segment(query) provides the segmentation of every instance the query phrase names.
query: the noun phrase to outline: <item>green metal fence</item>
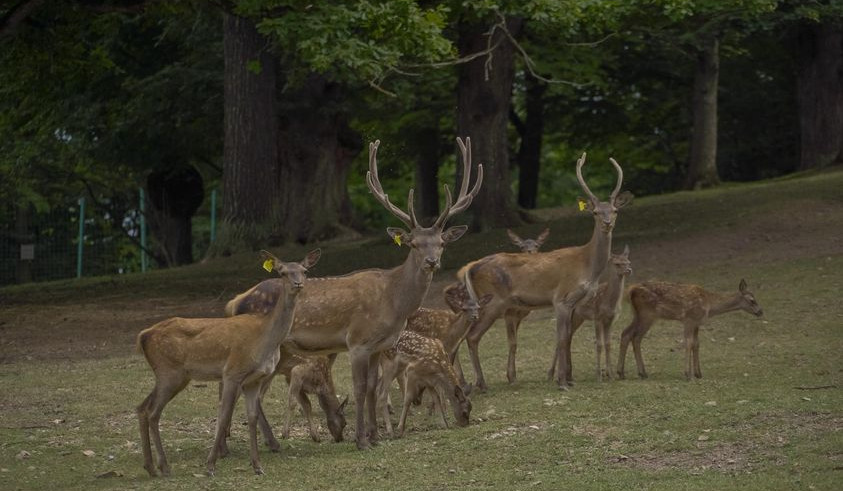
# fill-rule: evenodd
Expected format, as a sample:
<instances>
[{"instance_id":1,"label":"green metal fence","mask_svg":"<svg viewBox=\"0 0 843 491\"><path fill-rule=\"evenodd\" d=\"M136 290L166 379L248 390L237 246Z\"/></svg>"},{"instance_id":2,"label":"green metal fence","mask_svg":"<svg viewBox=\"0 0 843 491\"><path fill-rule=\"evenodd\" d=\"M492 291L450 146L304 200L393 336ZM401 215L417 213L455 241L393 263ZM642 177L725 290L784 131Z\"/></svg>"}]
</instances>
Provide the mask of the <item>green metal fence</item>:
<instances>
[{"instance_id":1,"label":"green metal fence","mask_svg":"<svg viewBox=\"0 0 843 491\"><path fill-rule=\"evenodd\" d=\"M142 188L138 194L137 208L129 210L124 216L114 218L96 207L89 206L84 198L72 199L41 214L31 209L23 219L15 206L10 205L0 208L0 286L29 281L44 281L102 275L124 274L146 271L157 266L143 250L149 246L145 216L146 201ZM193 218L194 259L201 257L215 238L216 224L216 190Z\"/></svg>"}]
</instances>

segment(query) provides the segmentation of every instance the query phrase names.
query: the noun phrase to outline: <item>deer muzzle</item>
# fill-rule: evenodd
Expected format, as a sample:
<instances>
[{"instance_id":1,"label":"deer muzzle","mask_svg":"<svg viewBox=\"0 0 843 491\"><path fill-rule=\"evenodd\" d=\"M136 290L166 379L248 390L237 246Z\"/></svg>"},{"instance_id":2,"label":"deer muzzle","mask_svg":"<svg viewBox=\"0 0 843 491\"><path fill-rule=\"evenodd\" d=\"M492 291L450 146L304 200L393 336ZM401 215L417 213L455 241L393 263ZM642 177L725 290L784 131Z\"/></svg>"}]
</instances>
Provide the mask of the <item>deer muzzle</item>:
<instances>
[{"instance_id":1,"label":"deer muzzle","mask_svg":"<svg viewBox=\"0 0 843 491\"><path fill-rule=\"evenodd\" d=\"M440 268L440 263L439 259L435 258L427 257L429 258L425 258L424 263L425 268L431 271L434 271Z\"/></svg>"}]
</instances>

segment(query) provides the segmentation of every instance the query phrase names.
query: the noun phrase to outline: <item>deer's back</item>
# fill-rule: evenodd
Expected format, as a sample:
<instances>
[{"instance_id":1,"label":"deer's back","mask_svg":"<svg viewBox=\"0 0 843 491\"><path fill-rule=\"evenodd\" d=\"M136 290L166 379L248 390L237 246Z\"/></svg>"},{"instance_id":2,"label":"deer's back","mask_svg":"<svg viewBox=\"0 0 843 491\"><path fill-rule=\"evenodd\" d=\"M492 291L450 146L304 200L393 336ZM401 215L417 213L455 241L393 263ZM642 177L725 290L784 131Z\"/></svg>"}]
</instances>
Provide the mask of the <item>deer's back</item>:
<instances>
[{"instance_id":1,"label":"deer's back","mask_svg":"<svg viewBox=\"0 0 843 491\"><path fill-rule=\"evenodd\" d=\"M659 318L674 320L682 320L690 318L703 318L707 309L706 300L707 296L705 290L697 285L666 282L645 282L632 285L629 290L630 302L636 312Z\"/></svg>"}]
</instances>

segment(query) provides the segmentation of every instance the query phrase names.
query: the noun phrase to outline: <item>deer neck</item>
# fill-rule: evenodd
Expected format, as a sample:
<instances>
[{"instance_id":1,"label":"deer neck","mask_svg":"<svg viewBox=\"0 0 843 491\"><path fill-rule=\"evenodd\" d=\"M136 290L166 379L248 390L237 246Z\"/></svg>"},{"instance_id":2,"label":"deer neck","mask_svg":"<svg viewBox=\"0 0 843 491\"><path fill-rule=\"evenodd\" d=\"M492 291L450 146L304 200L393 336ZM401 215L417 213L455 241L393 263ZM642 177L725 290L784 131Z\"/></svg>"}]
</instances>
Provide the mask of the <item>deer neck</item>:
<instances>
[{"instance_id":1,"label":"deer neck","mask_svg":"<svg viewBox=\"0 0 843 491\"><path fill-rule=\"evenodd\" d=\"M741 297L738 293L737 295L717 295L713 297L709 311L709 317L741 309L740 308L741 301Z\"/></svg>"},{"instance_id":2,"label":"deer neck","mask_svg":"<svg viewBox=\"0 0 843 491\"><path fill-rule=\"evenodd\" d=\"M288 335L294 316L294 311L296 303L296 295L289 293L287 285L284 285L281 293L270 316L266 321L259 347L261 357L267 357L279 352L279 347L281 343Z\"/></svg>"},{"instance_id":3,"label":"deer neck","mask_svg":"<svg viewBox=\"0 0 843 491\"><path fill-rule=\"evenodd\" d=\"M613 271L609 278L606 294L608 302L613 305L619 302L624 289L625 280L625 276L617 274Z\"/></svg>"},{"instance_id":4,"label":"deer neck","mask_svg":"<svg viewBox=\"0 0 843 491\"><path fill-rule=\"evenodd\" d=\"M423 270L419 262L411 251L403 264L389 271L390 280L387 286L387 294L394 311L398 316L405 319L419 308L426 295L433 277L433 271Z\"/></svg>"},{"instance_id":5,"label":"deer neck","mask_svg":"<svg viewBox=\"0 0 843 491\"><path fill-rule=\"evenodd\" d=\"M608 262L611 248L612 237L611 232L603 232L599 222L595 220L594 230L591 239L586 245L586 251L591 281L596 282L598 281Z\"/></svg>"}]
</instances>

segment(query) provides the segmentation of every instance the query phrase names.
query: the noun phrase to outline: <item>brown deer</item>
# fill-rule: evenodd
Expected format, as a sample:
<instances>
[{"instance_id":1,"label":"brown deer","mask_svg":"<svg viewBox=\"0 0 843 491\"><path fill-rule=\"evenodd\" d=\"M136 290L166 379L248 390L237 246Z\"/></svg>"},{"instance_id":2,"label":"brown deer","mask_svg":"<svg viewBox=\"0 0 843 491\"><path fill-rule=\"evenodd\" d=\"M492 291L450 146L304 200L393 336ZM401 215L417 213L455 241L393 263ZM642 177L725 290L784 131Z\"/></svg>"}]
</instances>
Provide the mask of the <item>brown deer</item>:
<instances>
[{"instance_id":1,"label":"brown deer","mask_svg":"<svg viewBox=\"0 0 843 491\"><path fill-rule=\"evenodd\" d=\"M507 229L507 233L512 243L518 247L524 253L534 254L539 252L540 248L546 240L549 234L549 228L545 228L543 232L534 239L523 239L509 229Z\"/></svg>"},{"instance_id":2,"label":"brown deer","mask_svg":"<svg viewBox=\"0 0 843 491\"><path fill-rule=\"evenodd\" d=\"M282 360L286 354L287 362L278 364L283 366L280 371L285 377L289 388L287 410L282 436L285 440L289 436L291 415L295 409L296 401L300 405L307 420L310 438L317 443L320 439L313 423L311 412L311 406L307 393L315 394L320 405L327 418L327 426L335 442L341 442L343 438L343 431L346 425L344 409L348 401L348 396L342 402L338 402L331 372L336 355L324 356L300 356L287 352L282 347Z\"/></svg>"},{"instance_id":3,"label":"brown deer","mask_svg":"<svg viewBox=\"0 0 843 491\"><path fill-rule=\"evenodd\" d=\"M597 381L602 381L604 374L601 368L601 350L605 355L605 378L611 380L610 341L610 331L613 322L620 312L625 280L632 272L629 257L629 249L626 245L622 254L612 254L610 260L610 266L605 269L600 279L597 293L586 301L580 302L575 308L572 319L572 329L575 333L585 320L593 320L595 324L596 373ZM555 373L556 365L556 353L554 353L553 361L548 371L548 380L552 379Z\"/></svg>"},{"instance_id":4,"label":"brown deer","mask_svg":"<svg viewBox=\"0 0 843 491\"><path fill-rule=\"evenodd\" d=\"M213 475L221 446L230 423L234 404L241 389L245 397L250 439L251 464L256 474L263 474L258 456L256 430L257 419L260 408L260 391L262 383L273 374L279 359L279 346L291 329L298 297L304 285L307 270L318 261L321 252L317 249L309 253L301 263L283 262L264 250L261 254L279 275L279 299L269 316L246 315L224 318L170 318L140 332L137 338L138 347L154 372L156 381L153 390L137 408L145 467L151 476L156 475L150 444L150 433L158 454L158 468L163 475L169 475L170 470L160 438L159 423L161 413L168 402L186 387L190 380L221 380L223 385L214 444L206 462L208 475Z\"/></svg>"},{"instance_id":5,"label":"brown deer","mask_svg":"<svg viewBox=\"0 0 843 491\"><path fill-rule=\"evenodd\" d=\"M618 175L616 185L607 202L600 201L590 190L583 179L581 169L585 162L585 153L576 165L577 180L588 199L580 199L582 209L591 211L594 221L593 233L589 242L584 245L533 254L519 253L498 253L470 263L462 268L456 276L462 281L469 275L478 295L493 294L493 299L485 309L480 319L469 331L466 338L476 376L475 384L481 391L487 388L480 363L478 351L479 341L496 319L504 317L506 321L509 349L507 377L511 384L516 380L515 355L517 344L517 331L521 320L531 310L553 307L556 315L557 384L561 390L572 384L570 346L572 335L572 314L576 304L596 291L599 278L608 262L613 230L619 209L630 203L633 196L629 192L620 193L623 177L622 169L614 159L610 159Z\"/></svg>"},{"instance_id":6,"label":"brown deer","mask_svg":"<svg viewBox=\"0 0 843 491\"><path fill-rule=\"evenodd\" d=\"M383 374L380 382L378 398L383 408L383 416L387 432L392 438L393 430L386 402L389 386L396 377L401 377L404 394L403 406L397 431L399 436L403 435L408 412L412 402L420 397L423 390L427 388L432 395L434 406L438 407L442 425L448 427L442 399L443 394L450 402L458 426L468 426L471 404L464 392L455 374L449 357L442 342L406 329L401 334L394 348L384 351L382 358Z\"/></svg>"},{"instance_id":7,"label":"brown deer","mask_svg":"<svg viewBox=\"0 0 843 491\"><path fill-rule=\"evenodd\" d=\"M639 377L647 378L641 351L641 341L652 325L657 319L677 320L683 323L686 361L685 366L685 377L690 381L692 372L694 377L701 378L698 334L700 326L713 316L741 309L760 318L764 314L753 294L747 288L746 281L742 279L737 292L732 294L722 294L711 292L697 285L663 282L647 282L631 285L628 291L629 299L633 313L633 320L622 333L617 372L620 379L625 379L624 371L625 357L630 340L633 346Z\"/></svg>"},{"instance_id":8,"label":"brown deer","mask_svg":"<svg viewBox=\"0 0 843 491\"><path fill-rule=\"evenodd\" d=\"M409 192L407 213L391 203L379 180L376 157L379 141L370 144L369 171L367 175L368 187L378 201L411 230L388 227L388 232L395 242L409 247L410 251L404 264L389 270L375 269L362 270L344 276L310 279L299 300L295 321L283 346L294 352L305 354L325 354L348 351L351 363L355 402L357 447L366 450L377 437L377 430L375 402L380 352L393 346L411 314L421 306L435 271L439 268L444 245L460 238L467 231L467 226L444 227L451 217L467 208L479 191L483 175L482 166L478 164L476 181L470 192L471 156L470 141L457 138L463 159L463 179L456 202L452 198L449 188L445 187L446 205L431 227L419 225L413 209L413 189ZM233 313L262 312L278 298L281 287L277 281L264 281L230 301L225 310Z\"/></svg>"}]
</instances>

